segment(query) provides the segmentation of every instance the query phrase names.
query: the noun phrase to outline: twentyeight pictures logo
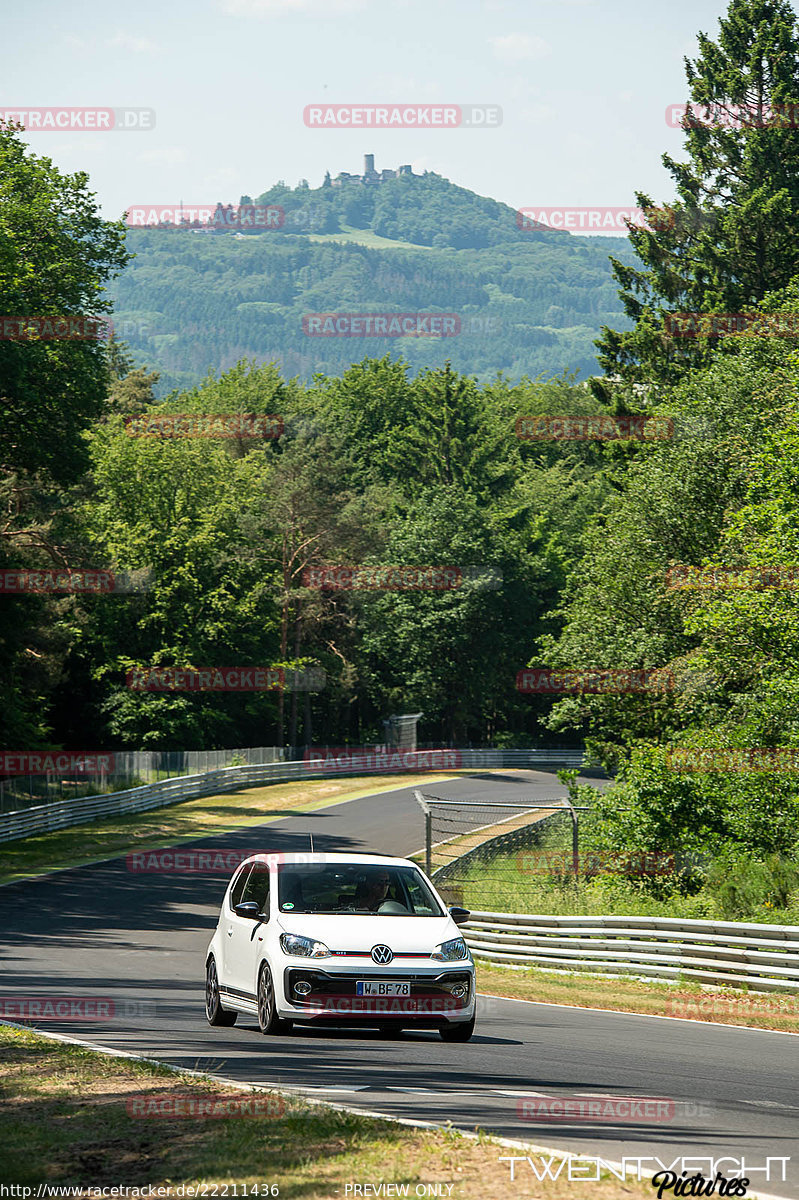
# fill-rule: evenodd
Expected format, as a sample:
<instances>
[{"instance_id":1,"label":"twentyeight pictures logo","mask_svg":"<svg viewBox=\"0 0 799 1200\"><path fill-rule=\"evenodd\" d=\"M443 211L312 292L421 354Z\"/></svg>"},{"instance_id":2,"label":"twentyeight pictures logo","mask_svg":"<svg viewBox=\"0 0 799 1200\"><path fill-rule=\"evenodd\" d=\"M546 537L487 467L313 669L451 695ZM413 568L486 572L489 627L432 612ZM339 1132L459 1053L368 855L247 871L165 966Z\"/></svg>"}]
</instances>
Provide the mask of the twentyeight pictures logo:
<instances>
[{"instance_id":1,"label":"twentyeight pictures logo","mask_svg":"<svg viewBox=\"0 0 799 1200\"><path fill-rule=\"evenodd\" d=\"M8 122L22 125L26 131L67 132L152 131L155 127L156 119L155 110L151 108L107 107L49 107L0 109L0 121Z\"/></svg>"},{"instance_id":2,"label":"twentyeight pictures logo","mask_svg":"<svg viewBox=\"0 0 799 1200\"><path fill-rule=\"evenodd\" d=\"M415 104L377 103L373 104L309 104L303 110L303 121L308 128L331 129L374 128L381 129L400 128L425 129L496 128L502 124L502 107L494 104Z\"/></svg>"}]
</instances>

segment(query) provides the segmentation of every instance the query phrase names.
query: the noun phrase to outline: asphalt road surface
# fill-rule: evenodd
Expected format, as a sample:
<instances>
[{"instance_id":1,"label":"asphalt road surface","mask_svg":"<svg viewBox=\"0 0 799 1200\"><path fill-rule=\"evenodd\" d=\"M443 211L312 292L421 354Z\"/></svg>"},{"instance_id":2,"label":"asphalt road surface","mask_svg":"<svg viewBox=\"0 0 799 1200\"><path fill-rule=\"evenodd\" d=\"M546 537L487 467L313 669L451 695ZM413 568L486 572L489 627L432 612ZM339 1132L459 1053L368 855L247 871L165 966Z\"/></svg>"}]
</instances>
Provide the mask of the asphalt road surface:
<instances>
[{"instance_id":1,"label":"asphalt road surface","mask_svg":"<svg viewBox=\"0 0 799 1200\"><path fill-rule=\"evenodd\" d=\"M286 1038L262 1038L255 1021L241 1015L233 1029L210 1029L203 1008L204 957L229 875L137 873L121 859L0 888L0 1002L27 997L76 997L110 1001L107 1020L37 1021L39 1027L248 1083L275 1086L375 1112L459 1126L607 1160L642 1159L642 1178L680 1159L675 1171L733 1174L742 1158L753 1189L799 1200L799 1037L779 1033L481 997L476 1034L467 1045L444 1044L434 1031L418 1031L387 1041L374 1031L297 1029ZM423 817L409 787L192 843L191 848L305 850L311 830L316 850L373 849L404 855L419 851L424 839ZM485 772L430 785L437 796L488 801L544 800L566 794L554 776L538 772ZM531 1119L532 1099L543 1097L653 1097L669 1102L631 1110L631 1118L589 1123ZM514 1166L522 1196L536 1183L533 1167L525 1159ZM535 1171L544 1172L543 1161L531 1153ZM522 1155L520 1150L504 1149L497 1154Z\"/></svg>"}]
</instances>

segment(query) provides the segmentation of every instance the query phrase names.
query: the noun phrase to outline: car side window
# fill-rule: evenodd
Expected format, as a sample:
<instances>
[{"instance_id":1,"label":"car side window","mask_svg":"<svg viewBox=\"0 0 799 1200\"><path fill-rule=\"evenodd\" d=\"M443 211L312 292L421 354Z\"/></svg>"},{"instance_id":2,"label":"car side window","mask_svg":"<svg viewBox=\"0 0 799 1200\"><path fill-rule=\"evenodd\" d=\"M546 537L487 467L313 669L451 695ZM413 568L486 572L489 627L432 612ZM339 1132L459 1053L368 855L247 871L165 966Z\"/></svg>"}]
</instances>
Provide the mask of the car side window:
<instances>
[{"instance_id":1,"label":"car side window","mask_svg":"<svg viewBox=\"0 0 799 1200\"><path fill-rule=\"evenodd\" d=\"M240 902L255 901L258 905L258 911L268 914L269 896L269 870L268 865L255 863L252 868L245 884Z\"/></svg>"},{"instance_id":2,"label":"car side window","mask_svg":"<svg viewBox=\"0 0 799 1200\"><path fill-rule=\"evenodd\" d=\"M248 878L252 871L251 864L242 868L234 883L233 887L230 894L229 905L231 910L235 909L236 905L241 902L242 895Z\"/></svg>"}]
</instances>

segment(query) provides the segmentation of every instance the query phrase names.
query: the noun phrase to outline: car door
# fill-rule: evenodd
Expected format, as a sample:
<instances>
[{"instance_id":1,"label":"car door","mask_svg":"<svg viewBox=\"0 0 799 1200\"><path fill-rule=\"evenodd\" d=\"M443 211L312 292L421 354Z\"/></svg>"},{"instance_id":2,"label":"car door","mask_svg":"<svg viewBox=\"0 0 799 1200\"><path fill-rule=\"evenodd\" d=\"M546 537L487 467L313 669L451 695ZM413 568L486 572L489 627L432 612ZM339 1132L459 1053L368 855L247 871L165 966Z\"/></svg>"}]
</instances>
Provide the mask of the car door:
<instances>
[{"instance_id":1,"label":"car door","mask_svg":"<svg viewBox=\"0 0 799 1200\"><path fill-rule=\"evenodd\" d=\"M226 916L225 944L226 948L226 984L234 993L254 1000L256 987L256 964L264 935L263 925L268 921L269 903L269 867L267 862L256 862L250 866L240 889L236 886L231 893L229 910ZM259 905L258 911L265 914L260 920L238 916L234 910L234 904L253 901Z\"/></svg>"},{"instance_id":2,"label":"car door","mask_svg":"<svg viewBox=\"0 0 799 1200\"><path fill-rule=\"evenodd\" d=\"M224 987L235 986L236 966L234 951L235 942L234 935L235 931L234 922L241 921L234 912L235 907L241 900L245 885L251 872L252 864L246 863L241 866L234 880L228 896L225 901L220 921L223 936L221 940L222 960L222 968L220 982Z\"/></svg>"}]
</instances>

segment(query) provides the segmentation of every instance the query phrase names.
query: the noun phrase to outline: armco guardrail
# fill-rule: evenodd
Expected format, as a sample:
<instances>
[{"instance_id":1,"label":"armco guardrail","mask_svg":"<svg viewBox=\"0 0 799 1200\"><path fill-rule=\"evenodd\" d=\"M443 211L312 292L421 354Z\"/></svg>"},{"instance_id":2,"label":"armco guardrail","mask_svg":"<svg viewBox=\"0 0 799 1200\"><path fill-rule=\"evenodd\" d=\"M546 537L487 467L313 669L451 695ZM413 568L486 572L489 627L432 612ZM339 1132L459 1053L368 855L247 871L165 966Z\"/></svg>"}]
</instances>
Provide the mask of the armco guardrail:
<instances>
[{"instance_id":1,"label":"armco guardrail","mask_svg":"<svg viewBox=\"0 0 799 1200\"><path fill-rule=\"evenodd\" d=\"M745 985L761 991L799 991L799 926L788 926L674 918L526 915L473 911L464 931L473 956L499 964L523 964L565 971L590 970L668 979L683 978L713 984Z\"/></svg>"},{"instance_id":2,"label":"armco guardrail","mask_svg":"<svg viewBox=\"0 0 799 1200\"><path fill-rule=\"evenodd\" d=\"M196 775L173 778L110 794L70 799L0 815L0 843L19 839L36 834L92 822L106 816L134 813L169 805L186 800L247 787L340 775L351 776L386 773L508 767L542 769L582 766L585 760L582 752L547 750L457 750L453 749L377 754L366 755L355 753L326 758L320 753L318 762L281 762L222 768Z\"/></svg>"}]
</instances>

